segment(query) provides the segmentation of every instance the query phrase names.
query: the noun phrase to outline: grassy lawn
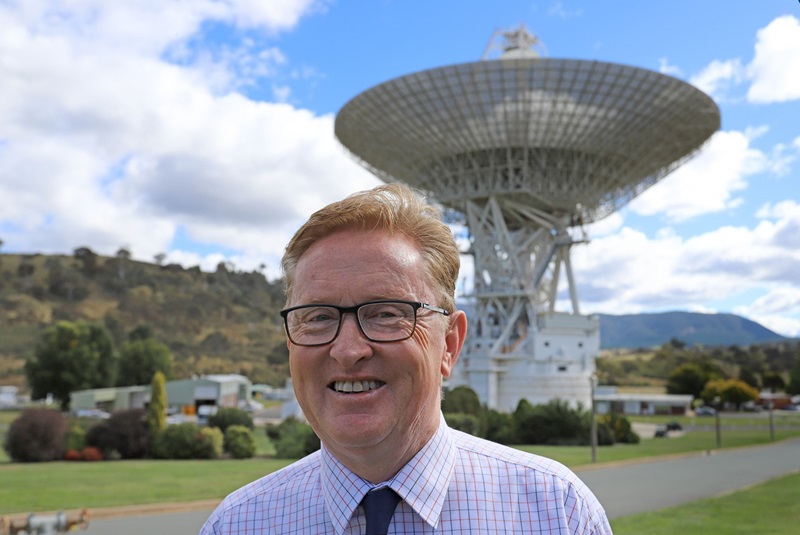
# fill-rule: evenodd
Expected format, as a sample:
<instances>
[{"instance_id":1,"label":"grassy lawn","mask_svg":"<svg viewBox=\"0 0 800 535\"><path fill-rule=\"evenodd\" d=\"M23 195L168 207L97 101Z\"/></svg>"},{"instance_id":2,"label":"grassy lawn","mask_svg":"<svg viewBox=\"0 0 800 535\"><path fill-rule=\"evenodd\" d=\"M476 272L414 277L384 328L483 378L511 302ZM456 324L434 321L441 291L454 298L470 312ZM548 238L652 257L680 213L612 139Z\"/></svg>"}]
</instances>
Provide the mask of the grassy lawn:
<instances>
[{"instance_id":1,"label":"grassy lawn","mask_svg":"<svg viewBox=\"0 0 800 535\"><path fill-rule=\"evenodd\" d=\"M704 451L716 448L716 436L714 431L695 431L682 436L663 439L647 439L636 445L620 444L598 448L598 463L625 461L640 458ZM534 446L516 446L520 449L554 459L570 467L591 464L591 449L587 446L568 447L532 445ZM759 430L737 429L723 431L721 435L723 448L766 444L770 443L768 431ZM776 440L800 436L800 429L795 430L776 430Z\"/></svg>"},{"instance_id":2,"label":"grassy lawn","mask_svg":"<svg viewBox=\"0 0 800 535\"><path fill-rule=\"evenodd\" d=\"M89 463L65 462L23 464L0 461L0 514L101 507L166 502L178 502L208 499L221 499L231 491L266 474L285 466L292 461L266 458L275 452L261 427L255 430L259 458L247 460L189 461L158 461L148 460ZM693 431L682 436L663 439L647 439L636 445L619 445L598 448L598 461L602 463L707 450L715 448L715 433L711 431ZM571 467L590 464L591 450L587 447L521 446L518 448L555 459ZM769 435L765 430L733 429L722 433L723 448L769 443ZM776 439L800 436L800 425L793 430L776 430ZM7 413L0 412L0 434L13 418Z\"/></svg>"},{"instance_id":3,"label":"grassy lawn","mask_svg":"<svg viewBox=\"0 0 800 535\"><path fill-rule=\"evenodd\" d=\"M289 464L291 460L277 460L258 458L246 460L199 461L160 461L146 460L85 463L81 462L63 462L27 464L9 463L0 466L0 514L102 507L124 505L177 502L221 498L243 485Z\"/></svg>"},{"instance_id":4,"label":"grassy lawn","mask_svg":"<svg viewBox=\"0 0 800 535\"><path fill-rule=\"evenodd\" d=\"M800 474L793 474L729 495L711 498L659 511L639 514L612 520L611 524L615 535L631 535L635 534L662 535L679 533L683 535L705 535L711 533L715 535L776 535L794 532L800 522Z\"/></svg>"}]
</instances>

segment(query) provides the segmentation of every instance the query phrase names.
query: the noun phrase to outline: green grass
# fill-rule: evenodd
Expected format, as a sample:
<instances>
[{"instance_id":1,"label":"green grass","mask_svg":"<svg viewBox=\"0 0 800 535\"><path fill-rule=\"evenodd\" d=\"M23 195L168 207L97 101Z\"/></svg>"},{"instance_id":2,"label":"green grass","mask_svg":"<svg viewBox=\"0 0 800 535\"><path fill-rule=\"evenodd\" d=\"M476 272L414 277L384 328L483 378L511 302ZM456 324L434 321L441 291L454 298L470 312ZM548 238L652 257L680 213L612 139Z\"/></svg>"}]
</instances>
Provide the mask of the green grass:
<instances>
[{"instance_id":1,"label":"green grass","mask_svg":"<svg viewBox=\"0 0 800 535\"><path fill-rule=\"evenodd\" d=\"M274 450L261 427L255 433L259 458L241 461L226 460L210 461L118 461L97 463L63 462L30 464L0 463L0 514L66 509L91 508L165 502L179 502L206 499L220 499L242 485L289 464L289 460L264 459L264 456L274 455ZM619 445L598 448L598 461L602 463L691 452L699 452L716 448L714 431L698 431L665 439L647 439L636 445ZM590 464L591 459L590 447L518 446L523 450L550 457L572 467ZM723 448L769 443L768 431L737 429L723 431ZM776 439L800 436L799 426L795 431L777 430ZM7 420L7 413L0 413L0 431Z\"/></svg>"},{"instance_id":2,"label":"green grass","mask_svg":"<svg viewBox=\"0 0 800 535\"><path fill-rule=\"evenodd\" d=\"M617 444L598 448L597 458L599 463L626 461L640 458L696 452L716 449L716 436L714 431L696 431L677 437L662 439L646 439L637 444ZM591 464L591 448L587 446L527 446L515 446L522 450L551 458L571 467ZM721 435L723 448L768 444L770 440L768 432L761 430L737 430L724 430ZM796 430L776 430L776 440L800 436L800 429Z\"/></svg>"},{"instance_id":3,"label":"green grass","mask_svg":"<svg viewBox=\"0 0 800 535\"><path fill-rule=\"evenodd\" d=\"M679 533L683 535L748 535L755 534L764 535L793 533L800 521L800 474L795 473L754 487L724 496L711 498L676 507L615 519L610 522L615 535L632 535L636 534L665 535Z\"/></svg>"},{"instance_id":4,"label":"green grass","mask_svg":"<svg viewBox=\"0 0 800 535\"><path fill-rule=\"evenodd\" d=\"M246 460L203 461L155 461L151 460L96 462L62 462L34 464L8 463L0 466L0 514L130 505L152 503L180 502L207 499L220 499L241 486L287 465L292 461L257 458Z\"/></svg>"}]
</instances>

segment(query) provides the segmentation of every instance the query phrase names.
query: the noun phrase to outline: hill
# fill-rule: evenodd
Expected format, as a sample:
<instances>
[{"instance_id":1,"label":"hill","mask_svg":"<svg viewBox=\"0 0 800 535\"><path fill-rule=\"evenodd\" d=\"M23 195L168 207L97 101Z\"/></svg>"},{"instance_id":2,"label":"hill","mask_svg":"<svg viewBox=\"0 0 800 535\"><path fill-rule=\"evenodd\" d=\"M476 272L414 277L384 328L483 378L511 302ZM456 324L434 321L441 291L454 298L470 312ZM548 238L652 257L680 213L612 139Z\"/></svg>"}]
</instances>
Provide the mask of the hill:
<instances>
[{"instance_id":1,"label":"hill","mask_svg":"<svg viewBox=\"0 0 800 535\"><path fill-rule=\"evenodd\" d=\"M283 304L283 281L269 282L260 272L236 272L232 265L220 263L215 272L203 272L197 267L186 269L178 265L160 265L134 261L123 248L115 257L101 257L85 247L76 250L73 256L0 254L0 384L24 385L23 367L25 359L34 353L36 344L45 329L59 320L83 320L105 325L118 346L136 326L145 323L151 326L157 338L171 348L175 377L188 377L194 374L227 373L245 373L255 382L282 385L288 373L288 358L279 311Z\"/></svg>"},{"instance_id":2,"label":"hill","mask_svg":"<svg viewBox=\"0 0 800 535\"><path fill-rule=\"evenodd\" d=\"M718 346L741 346L786 340L786 338L753 321L731 314L711 314L684 312L667 312L663 313L623 315L612 315L600 314L601 349L630 348L645 348L659 346L674 338L689 345Z\"/></svg>"},{"instance_id":3,"label":"hill","mask_svg":"<svg viewBox=\"0 0 800 535\"><path fill-rule=\"evenodd\" d=\"M214 272L203 272L197 267L187 269L175 264L163 265L134 261L123 248L113 257L103 257L82 246L72 256L0 254L0 383L24 387L24 360L32 355L44 329L60 320L93 322L105 325L119 347L131 330L144 322L151 326L157 338L171 348L176 378L213 373L243 373L255 382L282 386L288 374L288 356L279 311L284 301L282 280L269 282L260 272L239 272L232 265L221 263ZM748 345L783 340L781 336L751 321L729 314L703 314L673 312L661 314L600 315L601 341L603 349L651 347L659 346L675 338L690 345Z\"/></svg>"}]
</instances>

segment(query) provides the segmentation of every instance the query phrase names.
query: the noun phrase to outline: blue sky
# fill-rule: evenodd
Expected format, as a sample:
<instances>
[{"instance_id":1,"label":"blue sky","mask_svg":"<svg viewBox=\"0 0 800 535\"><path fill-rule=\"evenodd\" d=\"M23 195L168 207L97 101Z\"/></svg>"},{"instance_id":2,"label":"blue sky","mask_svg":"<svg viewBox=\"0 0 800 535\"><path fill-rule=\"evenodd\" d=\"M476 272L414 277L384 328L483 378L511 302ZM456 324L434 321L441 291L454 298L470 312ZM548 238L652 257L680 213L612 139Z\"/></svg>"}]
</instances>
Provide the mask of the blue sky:
<instances>
[{"instance_id":1,"label":"blue sky","mask_svg":"<svg viewBox=\"0 0 800 535\"><path fill-rule=\"evenodd\" d=\"M264 264L269 278L278 277L278 261L287 239L312 211L351 192L377 185L379 181L352 161L333 136L334 115L351 97L376 84L417 70L480 60L494 31L524 25L541 39L548 56L617 62L659 71L692 83L714 97L722 112L722 127L697 157L619 211L589 228L591 244L574 249L574 263L583 312L630 313L682 310L735 313L756 320L782 334L800 337L800 3L795 0L672 1L426 1L202 0L173 2L161 0L0 0L0 238L3 252L70 253L81 245L109 255L126 246L138 260L152 261L154 254L165 253L168 261L212 269L222 260L248 271Z\"/></svg>"}]
</instances>

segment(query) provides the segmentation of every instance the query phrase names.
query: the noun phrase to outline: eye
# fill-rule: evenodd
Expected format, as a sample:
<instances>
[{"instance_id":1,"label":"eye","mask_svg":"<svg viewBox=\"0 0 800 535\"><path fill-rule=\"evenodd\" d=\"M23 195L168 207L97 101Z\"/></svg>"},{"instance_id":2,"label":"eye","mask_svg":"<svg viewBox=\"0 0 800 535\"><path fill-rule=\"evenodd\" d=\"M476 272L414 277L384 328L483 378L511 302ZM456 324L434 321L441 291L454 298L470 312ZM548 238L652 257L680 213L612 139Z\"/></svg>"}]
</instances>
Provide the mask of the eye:
<instances>
[{"instance_id":1,"label":"eye","mask_svg":"<svg viewBox=\"0 0 800 535\"><path fill-rule=\"evenodd\" d=\"M406 304L402 303L377 303L364 307L362 313L362 317L367 320L385 320L402 319L408 317L410 313L413 313L413 309Z\"/></svg>"},{"instance_id":2,"label":"eye","mask_svg":"<svg viewBox=\"0 0 800 535\"><path fill-rule=\"evenodd\" d=\"M295 312L297 312L298 322L303 323L320 323L324 322L337 321L338 315L337 310L326 307L314 307L312 308L300 309Z\"/></svg>"}]
</instances>

